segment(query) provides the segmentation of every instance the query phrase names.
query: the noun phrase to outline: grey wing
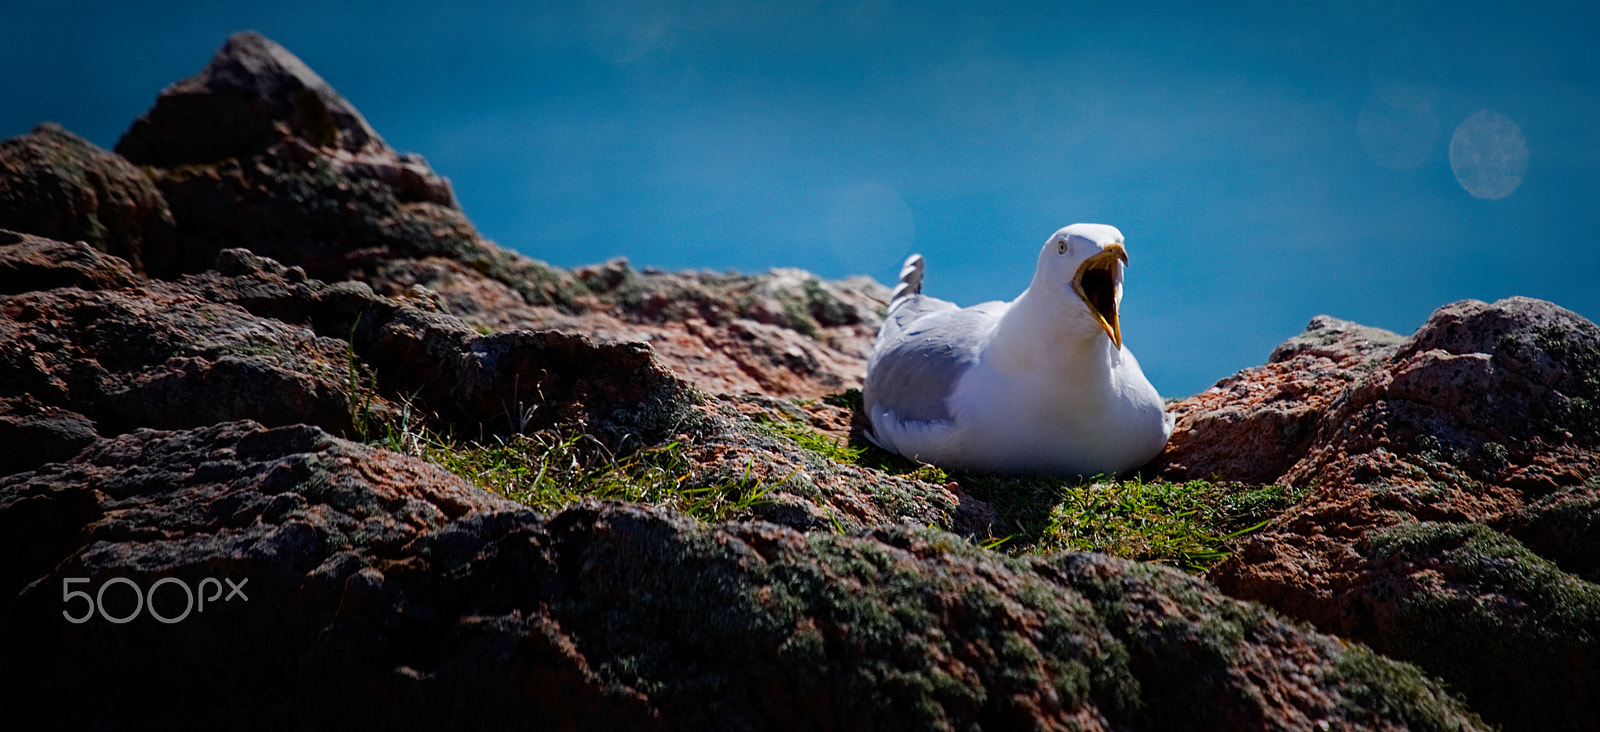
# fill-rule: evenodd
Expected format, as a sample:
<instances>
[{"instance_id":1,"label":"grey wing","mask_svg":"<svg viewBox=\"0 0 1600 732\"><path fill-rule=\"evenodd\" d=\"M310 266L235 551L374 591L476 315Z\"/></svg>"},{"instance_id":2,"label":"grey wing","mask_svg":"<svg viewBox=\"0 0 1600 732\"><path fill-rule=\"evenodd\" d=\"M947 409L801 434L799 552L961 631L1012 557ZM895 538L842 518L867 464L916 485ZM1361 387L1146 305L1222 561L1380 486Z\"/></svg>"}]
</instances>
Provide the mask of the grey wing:
<instances>
[{"instance_id":1,"label":"grey wing","mask_svg":"<svg viewBox=\"0 0 1600 732\"><path fill-rule=\"evenodd\" d=\"M875 343L863 389L864 406L870 416L886 409L901 421L941 421L949 419L946 400L963 374L978 362L982 348L1004 307L1004 303L991 303L960 310L954 304L922 295L911 295L894 304Z\"/></svg>"}]
</instances>

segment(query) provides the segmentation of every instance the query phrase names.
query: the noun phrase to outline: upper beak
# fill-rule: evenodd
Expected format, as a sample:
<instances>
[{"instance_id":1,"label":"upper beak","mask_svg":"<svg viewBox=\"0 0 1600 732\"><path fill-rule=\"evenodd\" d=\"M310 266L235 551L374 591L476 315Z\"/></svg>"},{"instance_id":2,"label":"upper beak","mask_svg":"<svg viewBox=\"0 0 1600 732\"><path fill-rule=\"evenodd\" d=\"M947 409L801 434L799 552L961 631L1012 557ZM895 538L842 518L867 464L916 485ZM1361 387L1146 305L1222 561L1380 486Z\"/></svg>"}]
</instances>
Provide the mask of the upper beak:
<instances>
[{"instance_id":1,"label":"upper beak","mask_svg":"<svg viewBox=\"0 0 1600 732\"><path fill-rule=\"evenodd\" d=\"M1089 309L1118 350L1122 349L1122 340L1118 310L1121 294L1121 269L1117 263L1127 265L1128 257L1123 244L1113 243L1103 248L1101 252L1085 261L1080 267L1073 279L1073 288Z\"/></svg>"}]
</instances>

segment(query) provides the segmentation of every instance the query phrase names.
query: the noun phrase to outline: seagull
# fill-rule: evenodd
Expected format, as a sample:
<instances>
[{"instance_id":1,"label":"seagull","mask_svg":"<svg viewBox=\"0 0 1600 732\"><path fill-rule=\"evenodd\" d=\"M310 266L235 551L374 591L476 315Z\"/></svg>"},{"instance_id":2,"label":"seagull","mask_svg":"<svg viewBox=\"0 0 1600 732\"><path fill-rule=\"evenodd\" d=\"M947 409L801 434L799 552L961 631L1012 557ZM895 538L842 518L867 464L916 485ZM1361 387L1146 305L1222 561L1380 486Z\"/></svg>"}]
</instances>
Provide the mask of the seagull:
<instances>
[{"instance_id":1,"label":"seagull","mask_svg":"<svg viewBox=\"0 0 1600 732\"><path fill-rule=\"evenodd\" d=\"M1127 254L1122 232L1110 225L1078 223L1057 230L1041 248L1031 285L1010 303L993 301L966 308L921 293L925 263L918 253L906 259L869 361L862 397L871 426L866 436L876 445L915 461L963 471L1016 474L1040 473L1083 477L1120 474L1147 463L1161 451L1171 434L1175 421L1123 342L1118 315Z\"/></svg>"}]
</instances>

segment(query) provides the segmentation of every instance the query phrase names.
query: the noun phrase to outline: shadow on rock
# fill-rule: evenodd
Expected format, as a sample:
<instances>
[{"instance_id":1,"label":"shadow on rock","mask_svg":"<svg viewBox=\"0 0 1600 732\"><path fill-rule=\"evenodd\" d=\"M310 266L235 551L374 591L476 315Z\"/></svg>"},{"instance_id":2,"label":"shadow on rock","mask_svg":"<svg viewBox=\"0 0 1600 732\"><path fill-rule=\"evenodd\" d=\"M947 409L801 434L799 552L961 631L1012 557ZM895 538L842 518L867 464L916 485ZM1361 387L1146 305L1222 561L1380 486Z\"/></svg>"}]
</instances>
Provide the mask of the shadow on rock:
<instances>
[{"instance_id":1,"label":"shadow on rock","mask_svg":"<svg viewBox=\"0 0 1600 732\"><path fill-rule=\"evenodd\" d=\"M808 534L760 522L708 526L648 508L587 503L546 518L476 490L430 464L337 439L313 427L234 422L184 431L141 430L99 443L73 460L0 480L0 528L25 522L54 527L42 543L21 532L0 533L9 566L0 614L6 652L0 662L11 719L73 726L377 727L407 729L513 724L541 728L900 729L934 726L1045 727L1130 730L1349 727L1392 729L1478 729L1478 722L1417 670L1282 621L1261 607L1225 598L1196 579L1166 569L1087 554L1011 560L931 529L890 528L848 535ZM190 613L187 593L212 578L246 590ZM63 612L63 587L96 600L75 599Z\"/></svg>"}]
</instances>

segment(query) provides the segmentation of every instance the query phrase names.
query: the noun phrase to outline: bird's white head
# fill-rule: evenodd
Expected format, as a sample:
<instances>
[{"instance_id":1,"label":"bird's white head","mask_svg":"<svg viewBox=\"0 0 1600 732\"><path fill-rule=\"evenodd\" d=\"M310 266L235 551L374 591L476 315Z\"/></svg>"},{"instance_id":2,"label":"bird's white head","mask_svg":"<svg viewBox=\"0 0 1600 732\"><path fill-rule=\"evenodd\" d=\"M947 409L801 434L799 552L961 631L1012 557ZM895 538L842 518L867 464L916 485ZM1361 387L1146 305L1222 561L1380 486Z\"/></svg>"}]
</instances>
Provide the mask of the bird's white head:
<instances>
[{"instance_id":1,"label":"bird's white head","mask_svg":"<svg viewBox=\"0 0 1600 732\"><path fill-rule=\"evenodd\" d=\"M1069 313L1083 313L1093 320L1120 351L1122 344L1118 312L1122 295L1123 269L1128 260L1122 233L1110 225L1077 223L1063 228L1054 233L1042 248L1032 289L1045 289L1055 294Z\"/></svg>"}]
</instances>

